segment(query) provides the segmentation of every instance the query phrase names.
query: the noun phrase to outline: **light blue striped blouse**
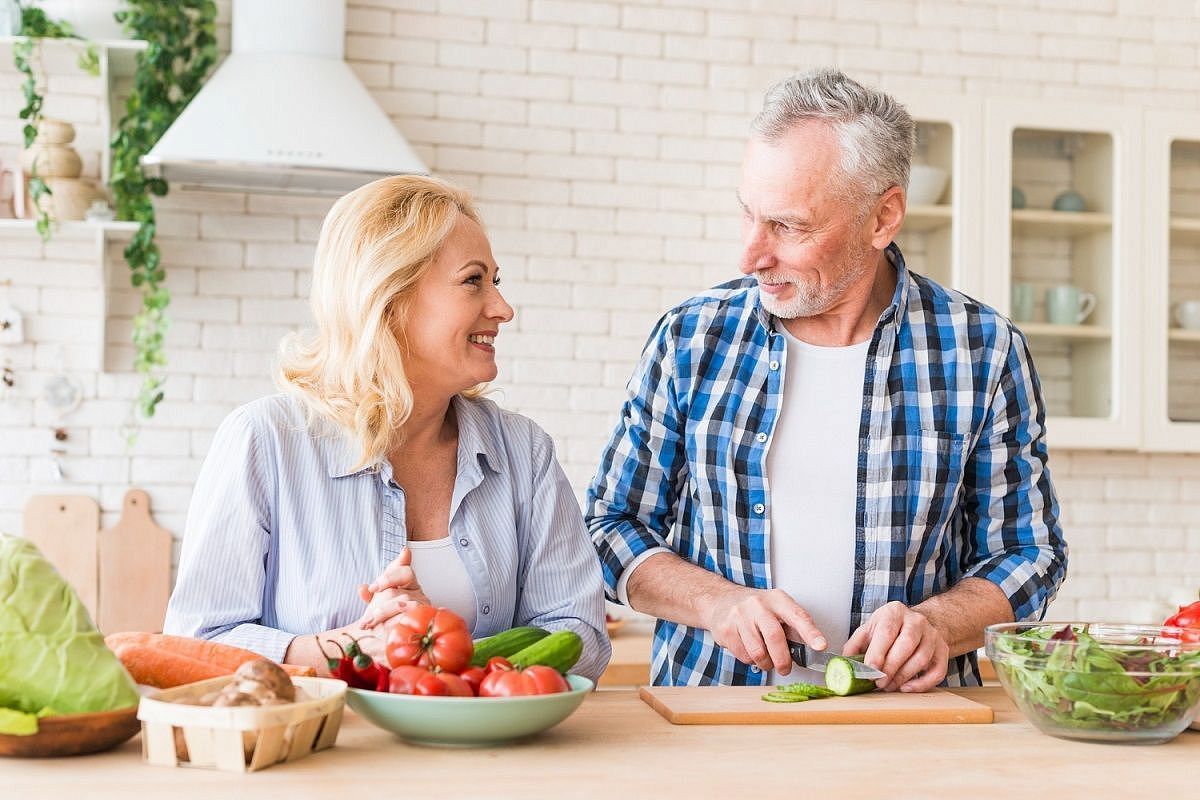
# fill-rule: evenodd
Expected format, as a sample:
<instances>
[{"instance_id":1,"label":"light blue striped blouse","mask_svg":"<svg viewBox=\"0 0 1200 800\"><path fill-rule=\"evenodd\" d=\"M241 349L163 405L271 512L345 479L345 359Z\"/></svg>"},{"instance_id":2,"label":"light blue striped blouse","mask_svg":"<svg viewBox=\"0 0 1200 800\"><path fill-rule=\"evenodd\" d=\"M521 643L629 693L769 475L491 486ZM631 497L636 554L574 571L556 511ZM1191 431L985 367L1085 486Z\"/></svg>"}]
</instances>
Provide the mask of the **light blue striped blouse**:
<instances>
[{"instance_id":1,"label":"light blue striped blouse","mask_svg":"<svg viewBox=\"0 0 1200 800\"><path fill-rule=\"evenodd\" d=\"M219 427L195 486L188 515L177 580L164 623L166 633L219 640L280 660L295 635L311 634L353 623L365 610L356 588L373 580L407 543L404 491L392 481L390 462L352 472L357 453L348 438L311 434L298 401L280 393L237 408ZM499 408L488 399L454 399L459 431L458 468L451 502L449 530L476 594L476 639L522 624L574 631L584 639L583 657L572 671L596 679L607 663L612 649L605 630L602 575L574 494L556 459L552 439L528 418Z\"/></svg>"}]
</instances>

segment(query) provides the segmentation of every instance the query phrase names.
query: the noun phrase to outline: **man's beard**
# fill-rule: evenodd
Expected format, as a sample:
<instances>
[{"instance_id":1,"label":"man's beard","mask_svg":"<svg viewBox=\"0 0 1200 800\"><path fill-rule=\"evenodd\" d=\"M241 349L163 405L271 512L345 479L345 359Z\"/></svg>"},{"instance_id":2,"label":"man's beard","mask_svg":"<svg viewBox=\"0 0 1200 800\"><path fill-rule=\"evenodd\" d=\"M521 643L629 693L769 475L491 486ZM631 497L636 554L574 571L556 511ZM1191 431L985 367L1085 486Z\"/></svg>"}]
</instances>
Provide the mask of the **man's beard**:
<instances>
[{"instance_id":1,"label":"man's beard","mask_svg":"<svg viewBox=\"0 0 1200 800\"><path fill-rule=\"evenodd\" d=\"M769 270L756 274L756 279L770 283L788 283L795 289L787 299L779 299L769 294L760 292L761 303L766 311L780 319L790 319L816 316L827 311L846 294L849 288L874 268L873 260L869 257L870 249L865 247L862 252L851 254L846 260L841 270L830 284L822 285L816 280L806 281L775 275Z\"/></svg>"}]
</instances>

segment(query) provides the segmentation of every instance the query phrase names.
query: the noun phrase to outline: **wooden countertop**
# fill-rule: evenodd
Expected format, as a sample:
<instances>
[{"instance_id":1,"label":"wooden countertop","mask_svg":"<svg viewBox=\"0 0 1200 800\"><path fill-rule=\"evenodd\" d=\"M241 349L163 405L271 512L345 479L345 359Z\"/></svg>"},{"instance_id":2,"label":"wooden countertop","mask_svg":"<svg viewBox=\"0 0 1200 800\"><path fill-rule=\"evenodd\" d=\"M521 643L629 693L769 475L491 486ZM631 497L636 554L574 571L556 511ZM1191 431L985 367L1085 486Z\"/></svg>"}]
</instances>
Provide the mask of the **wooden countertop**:
<instances>
[{"instance_id":1,"label":"wooden countertop","mask_svg":"<svg viewBox=\"0 0 1200 800\"><path fill-rule=\"evenodd\" d=\"M971 798L1056 797L1185 797L1195 794L1195 765L1200 757L1200 732L1187 731L1168 744L1137 748L1066 741L1040 734L1017 712L999 687L956 690L997 710L994 724L922 725L672 726L628 689L601 690L586 699L580 710L554 729L525 742L501 748L470 750L427 748L405 744L348 711L335 748L247 776L192 769L153 767L141 763L139 737L104 755L48 760L0 759L0 776L7 796L49 798L204 798L246 796L328 799L353 794L435 797L569 797L638 798L670 792L678 797L815 796L821 791L838 798L943 798L968 793Z\"/></svg>"}]
</instances>

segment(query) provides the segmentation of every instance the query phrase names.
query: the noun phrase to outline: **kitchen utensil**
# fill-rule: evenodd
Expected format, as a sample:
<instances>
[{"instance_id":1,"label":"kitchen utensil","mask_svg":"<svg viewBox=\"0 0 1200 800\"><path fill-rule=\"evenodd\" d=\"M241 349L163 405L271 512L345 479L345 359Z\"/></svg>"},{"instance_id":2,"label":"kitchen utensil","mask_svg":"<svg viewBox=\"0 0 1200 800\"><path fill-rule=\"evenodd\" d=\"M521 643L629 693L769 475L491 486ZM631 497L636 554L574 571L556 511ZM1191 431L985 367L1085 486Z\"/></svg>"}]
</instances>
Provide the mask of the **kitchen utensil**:
<instances>
[{"instance_id":1,"label":"kitchen utensil","mask_svg":"<svg viewBox=\"0 0 1200 800\"><path fill-rule=\"evenodd\" d=\"M378 727L420 744L451 746L491 746L545 731L565 719L579 707L593 688L592 681L582 676L567 675L571 691L553 694L499 698L485 697L430 697L387 693L350 688L347 693L347 701L351 708Z\"/></svg>"},{"instance_id":2,"label":"kitchen utensil","mask_svg":"<svg viewBox=\"0 0 1200 800\"><path fill-rule=\"evenodd\" d=\"M1073 190L1067 190L1056 196L1053 202L1053 209L1058 211L1073 212L1084 212L1086 209L1086 202L1081 194Z\"/></svg>"},{"instance_id":3,"label":"kitchen utensil","mask_svg":"<svg viewBox=\"0 0 1200 800\"><path fill-rule=\"evenodd\" d=\"M151 517L149 496L144 490L132 489L125 494L122 516L114 526L99 532L98 540L99 588L98 592L99 610L97 625L102 632L137 631L161 632L170 591L170 579L173 541L170 532L154 523Z\"/></svg>"},{"instance_id":4,"label":"kitchen utensil","mask_svg":"<svg viewBox=\"0 0 1200 800\"><path fill-rule=\"evenodd\" d=\"M97 533L99 528L100 510L96 501L91 497L80 495L35 495L28 500L24 508L22 535L34 543L72 587L93 619L97 617L98 589Z\"/></svg>"},{"instance_id":5,"label":"kitchen utensil","mask_svg":"<svg viewBox=\"0 0 1200 800\"><path fill-rule=\"evenodd\" d=\"M239 773L256 771L279 763L296 761L314 752L333 746L341 725L346 689L346 683L337 679L293 677L291 682L310 699L279 705L222 707L201 706L190 703L236 679L229 675L176 687L141 698L136 717L142 721L143 755L146 762L154 765L199 767Z\"/></svg>"},{"instance_id":6,"label":"kitchen utensil","mask_svg":"<svg viewBox=\"0 0 1200 800\"><path fill-rule=\"evenodd\" d=\"M788 641L789 650L795 663L800 666L821 672L825 672L830 659L839 656L839 654L813 650L803 644ZM858 661L851 660L855 677L870 680L876 680L887 677L882 671Z\"/></svg>"},{"instance_id":7,"label":"kitchen utensil","mask_svg":"<svg viewBox=\"0 0 1200 800\"><path fill-rule=\"evenodd\" d=\"M991 723L994 714L990 707L939 688L925 693L874 692L846 697L834 697L795 703L770 703L760 699L769 688L759 686L672 687L644 686L639 689L640 698L673 724L830 724Z\"/></svg>"},{"instance_id":8,"label":"kitchen utensil","mask_svg":"<svg viewBox=\"0 0 1200 800\"><path fill-rule=\"evenodd\" d=\"M1200 642L1182 642L1183 629L1165 626L1070 622L1066 623L1004 623L985 628L985 649L1004 688L1021 712L1042 732L1061 738L1112 742L1159 743L1168 741L1187 728L1200 711Z\"/></svg>"},{"instance_id":9,"label":"kitchen utensil","mask_svg":"<svg viewBox=\"0 0 1200 800\"><path fill-rule=\"evenodd\" d=\"M1081 290L1073 286L1064 285L1047 288L1045 296L1047 318L1050 323L1064 325L1080 324L1094 311L1097 304L1097 298L1095 294Z\"/></svg>"},{"instance_id":10,"label":"kitchen utensil","mask_svg":"<svg viewBox=\"0 0 1200 800\"><path fill-rule=\"evenodd\" d=\"M27 736L0 734L0 756L31 757L53 757L79 755L100 752L114 747L135 735L139 729L136 705L128 708L111 711L50 716L39 718L37 733Z\"/></svg>"},{"instance_id":11,"label":"kitchen utensil","mask_svg":"<svg viewBox=\"0 0 1200 800\"><path fill-rule=\"evenodd\" d=\"M1012 287L1011 310L1011 319L1016 322L1028 322L1033 321L1035 301L1035 290L1033 285L1028 283L1014 283Z\"/></svg>"},{"instance_id":12,"label":"kitchen utensil","mask_svg":"<svg viewBox=\"0 0 1200 800\"><path fill-rule=\"evenodd\" d=\"M1200 300L1192 300L1178 303L1174 308L1173 315L1176 322L1181 328L1192 330L1200 330Z\"/></svg>"},{"instance_id":13,"label":"kitchen utensil","mask_svg":"<svg viewBox=\"0 0 1200 800\"><path fill-rule=\"evenodd\" d=\"M948 171L940 167L921 164L913 164L910 169L909 187L907 194L908 202L913 205L926 205L938 203L946 187L949 175Z\"/></svg>"}]
</instances>

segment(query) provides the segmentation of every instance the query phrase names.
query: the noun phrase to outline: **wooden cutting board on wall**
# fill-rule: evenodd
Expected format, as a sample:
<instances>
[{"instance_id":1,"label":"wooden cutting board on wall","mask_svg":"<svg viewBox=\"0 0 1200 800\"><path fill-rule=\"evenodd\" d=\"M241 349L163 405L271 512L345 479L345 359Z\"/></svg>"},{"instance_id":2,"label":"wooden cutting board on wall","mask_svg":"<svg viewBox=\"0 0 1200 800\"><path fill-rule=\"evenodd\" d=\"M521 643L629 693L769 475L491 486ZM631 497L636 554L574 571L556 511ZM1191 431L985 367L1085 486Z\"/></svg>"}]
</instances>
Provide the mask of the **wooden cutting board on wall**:
<instances>
[{"instance_id":1,"label":"wooden cutting board on wall","mask_svg":"<svg viewBox=\"0 0 1200 800\"><path fill-rule=\"evenodd\" d=\"M848 697L837 697L794 703L770 703L760 699L767 689L763 687L734 686L722 687L662 687L644 686L639 689L640 698L673 724L829 724L992 723L994 714L991 708L941 689L923 693L876 692Z\"/></svg>"},{"instance_id":2,"label":"wooden cutting board on wall","mask_svg":"<svg viewBox=\"0 0 1200 800\"><path fill-rule=\"evenodd\" d=\"M25 505L23 516L23 536L33 542L77 593L92 618L95 619L98 605L98 579L97 534L99 527L100 509L95 499L81 495L38 495L30 498Z\"/></svg>"},{"instance_id":3,"label":"wooden cutting board on wall","mask_svg":"<svg viewBox=\"0 0 1200 800\"><path fill-rule=\"evenodd\" d=\"M170 591L170 576L172 556L172 537L169 531L157 525L151 517L149 496L144 490L132 489L125 494L122 516L114 526L100 532L98 540L99 566L99 616L96 623L102 632L137 631L161 632Z\"/></svg>"}]
</instances>

